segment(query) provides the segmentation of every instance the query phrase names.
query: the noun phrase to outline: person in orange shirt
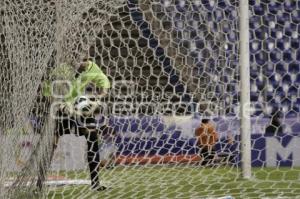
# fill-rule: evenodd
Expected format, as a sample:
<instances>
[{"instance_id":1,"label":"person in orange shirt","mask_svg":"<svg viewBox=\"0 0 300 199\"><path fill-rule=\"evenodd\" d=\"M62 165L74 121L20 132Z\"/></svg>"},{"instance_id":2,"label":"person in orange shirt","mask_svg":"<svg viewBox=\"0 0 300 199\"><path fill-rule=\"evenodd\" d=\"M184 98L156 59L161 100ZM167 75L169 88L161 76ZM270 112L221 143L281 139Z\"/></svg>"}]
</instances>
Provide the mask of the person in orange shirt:
<instances>
[{"instance_id":1,"label":"person in orange shirt","mask_svg":"<svg viewBox=\"0 0 300 199\"><path fill-rule=\"evenodd\" d=\"M197 145L199 148L199 153L201 157L201 164L204 165L210 165L213 163L215 156L215 144L217 143L218 139L218 135L213 124L211 123L209 119L202 119L202 123L201 124L195 131L195 135L197 139Z\"/></svg>"}]
</instances>

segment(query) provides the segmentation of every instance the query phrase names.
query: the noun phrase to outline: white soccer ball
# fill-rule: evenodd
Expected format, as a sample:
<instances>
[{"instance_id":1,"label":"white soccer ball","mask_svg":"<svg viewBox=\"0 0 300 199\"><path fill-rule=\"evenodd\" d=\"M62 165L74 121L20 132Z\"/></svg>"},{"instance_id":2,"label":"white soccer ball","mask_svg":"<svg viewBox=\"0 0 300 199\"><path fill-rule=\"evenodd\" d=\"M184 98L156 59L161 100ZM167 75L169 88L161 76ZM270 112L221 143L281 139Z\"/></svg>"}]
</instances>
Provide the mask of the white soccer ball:
<instances>
[{"instance_id":1,"label":"white soccer ball","mask_svg":"<svg viewBox=\"0 0 300 199\"><path fill-rule=\"evenodd\" d=\"M75 113L80 116L93 116L96 111L97 110L99 106L94 97L83 96L79 96L75 101L74 106Z\"/></svg>"}]
</instances>

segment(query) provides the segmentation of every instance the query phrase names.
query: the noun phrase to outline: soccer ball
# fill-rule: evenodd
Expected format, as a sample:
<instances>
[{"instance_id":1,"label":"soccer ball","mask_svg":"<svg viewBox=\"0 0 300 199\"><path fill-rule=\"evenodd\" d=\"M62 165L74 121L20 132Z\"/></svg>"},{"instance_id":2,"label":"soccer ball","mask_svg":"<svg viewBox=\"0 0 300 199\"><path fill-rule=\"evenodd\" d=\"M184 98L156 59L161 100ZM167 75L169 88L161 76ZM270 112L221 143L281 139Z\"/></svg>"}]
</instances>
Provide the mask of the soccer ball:
<instances>
[{"instance_id":1,"label":"soccer ball","mask_svg":"<svg viewBox=\"0 0 300 199\"><path fill-rule=\"evenodd\" d=\"M80 116L85 116L85 117L89 116L93 116L97 110L99 106L94 97L80 96L75 100L74 107L75 113Z\"/></svg>"}]
</instances>

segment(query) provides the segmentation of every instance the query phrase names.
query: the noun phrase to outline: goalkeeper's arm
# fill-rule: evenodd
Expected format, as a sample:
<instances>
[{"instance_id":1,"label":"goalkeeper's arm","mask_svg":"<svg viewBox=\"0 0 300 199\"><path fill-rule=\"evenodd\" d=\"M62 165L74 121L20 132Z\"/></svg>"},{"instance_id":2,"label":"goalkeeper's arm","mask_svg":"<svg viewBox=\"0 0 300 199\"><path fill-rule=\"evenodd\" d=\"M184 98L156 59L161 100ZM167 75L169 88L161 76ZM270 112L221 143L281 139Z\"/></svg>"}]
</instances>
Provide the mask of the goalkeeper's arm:
<instances>
[{"instance_id":1,"label":"goalkeeper's arm","mask_svg":"<svg viewBox=\"0 0 300 199\"><path fill-rule=\"evenodd\" d=\"M87 85L92 84L93 84L95 89L93 94L100 98L100 97L104 97L108 94L108 90L110 87L110 82L108 78L96 63L91 61L86 61L82 63L81 62L77 70L78 73L77 78L81 83L80 90L83 90Z\"/></svg>"}]
</instances>

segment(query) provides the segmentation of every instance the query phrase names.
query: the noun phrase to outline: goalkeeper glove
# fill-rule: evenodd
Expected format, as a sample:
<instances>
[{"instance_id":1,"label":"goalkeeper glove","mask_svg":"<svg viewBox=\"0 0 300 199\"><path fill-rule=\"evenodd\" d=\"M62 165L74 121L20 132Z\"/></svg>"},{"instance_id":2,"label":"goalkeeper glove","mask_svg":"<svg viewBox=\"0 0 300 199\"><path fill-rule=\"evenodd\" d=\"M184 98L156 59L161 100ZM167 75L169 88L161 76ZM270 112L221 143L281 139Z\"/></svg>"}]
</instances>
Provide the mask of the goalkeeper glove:
<instances>
[{"instance_id":1,"label":"goalkeeper glove","mask_svg":"<svg viewBox=\"0 0 300 199\"><path fill-rule=\"evenodd\" d=\"M68 115L72 115L74 111L73 110L73 106L69 103L68 103L65 102L61 103L59 107L60 111L63 111L61 112Z\"/></svg>"}]
</instances>

